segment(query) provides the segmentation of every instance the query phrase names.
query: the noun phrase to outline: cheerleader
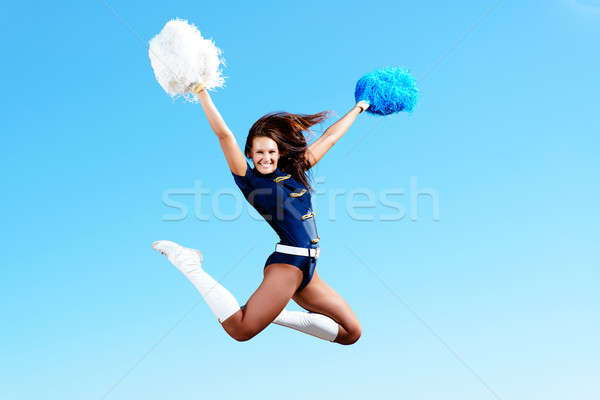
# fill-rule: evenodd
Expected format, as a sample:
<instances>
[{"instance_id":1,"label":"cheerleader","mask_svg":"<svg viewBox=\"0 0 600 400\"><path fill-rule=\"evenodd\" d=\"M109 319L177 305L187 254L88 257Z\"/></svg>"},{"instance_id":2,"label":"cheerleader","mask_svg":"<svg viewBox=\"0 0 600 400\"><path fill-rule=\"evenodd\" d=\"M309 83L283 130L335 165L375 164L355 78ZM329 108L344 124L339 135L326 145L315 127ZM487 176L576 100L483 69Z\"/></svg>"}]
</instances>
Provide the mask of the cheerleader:
<instances>
[{"instance_id":1,"label":"cheerleader","mask_svg":"<svg viewBox=\"0 0 600 400\"><path fill-rule=\"evenodd\" d=\"M369 103L362 99L308 147L304 134L310 127L327 119L327 112L307 115L282 112L267 114L254 123L250 130L243 152L212 101L204 85L196 83L191 90L196 95L217 138L235 182L249 202L276 232L280 240L275 250L266 260L261 284L241 308L234 296L202 269L202 252L165 240L154 242L152 247L160 252L194 284L226 332L235 340L248 341L272 323L288 327L328 341L346 345L354 344L361 337L361 326L358 319L346 301L319 276L316 266L320 251L314 213L311 203L311 186L306 174L348 130L359 114L369 108ZM291 299L307 311L289 311L284 308ZM244 158L252 159L253 167Z\"/></svg>"},{"instance_id":2,"label":"cheerleader","mask_svg":"<svg viewBox=\"0 0 600 400\"><path fill-rule=\"evenodd\" d=\"M356 316L344 299L319 277L316 266L320 253L319 242L311 200L311 186L306 174L347 131L361 112L366 111L372 115L383 116L404 111L411 112L416 103L418 90L408 70L394 66L376 70L361 77L356 84L354 94L356 105L308 147L304 135L310 127L325 120L328 113L309 114L273 113L263 116L251 127L243 152L206 91L223 86L224 81L220 67L223 63L222 53L212 40L205 39L196 27L184 20L175 19L168 22L159 34L150 41L149 56L157 81L169 95L200 103L219 142L234 180L248 201L264 218L281 238L274 251L265 261L263 281L244 306L240 307L233 295L203 270L201 252L169 241L155 241L152 247L167 257L196 287L226 332L237 341L248 341L271 323L289 327L325 340L346 345L355 343L361 337L361 326ZM284 308L291 298L307 312L289 311ZM253 167L244 158L252 159Z\"/></svg>"}]
</instances>

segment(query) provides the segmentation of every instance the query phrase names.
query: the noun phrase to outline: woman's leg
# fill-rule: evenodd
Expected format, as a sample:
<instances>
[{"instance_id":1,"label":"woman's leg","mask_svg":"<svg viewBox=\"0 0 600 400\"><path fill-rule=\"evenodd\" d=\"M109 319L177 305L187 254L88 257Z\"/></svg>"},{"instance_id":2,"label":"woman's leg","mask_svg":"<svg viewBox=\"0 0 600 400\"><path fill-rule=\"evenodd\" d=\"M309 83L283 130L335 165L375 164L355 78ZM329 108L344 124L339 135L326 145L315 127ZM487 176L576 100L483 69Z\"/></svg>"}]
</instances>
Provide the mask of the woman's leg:
<instances>
[{"instance_id":1,"label":"woman's leg","mask_svg":"<svg viewBox=\"0 0 600 400\"><path fill-rule=\"evenodd\" d=\"M245 341L250 339L260 332L272 322L280 314L300 285L303 278L302 272L296 267L288 264L271 264L264 269L264 278L258 289L254 292L246 304L237 312L222 323L223 327L230 336L239 341Z\"/></svg>"},{"instance_id":2,"label":"woman's leg","mask_svg":"<svg viewBox=\"0 0 600 400\"><path fill-rule=\"evenodd\" d=\"M203 270L201 266L202 256L198 250L186 248L170 241L158 241L153 243L152 247L167 257L191 282L198 290L227 333L235 339L241 341L249 340L271 323L282 311L302 282L303 277L302 272L297 267L286 264L272 264L265 268L265 276L260 286L241 309L232 294Z\"/></svg>"},{"instance_id":3,"label":"woman's leg","mask_svg":"<svg viewBox=\"0 0 600 400\"><path fill-rule=\"evenodd\" d=\"M331 318L339 324L339 333L334 342L347 345L355 343L361 337L361 327L358 319L350 307L344 299L320 278L316 270L312 279L306 287L294 294L293 299L296 303L305 309L312 312L322 314Z\"/></svg>"},{"instance_id":4,"label":"woman's leg","mask_svg":"<svg viewBox=\"0 0 600 400\"><path fill-rule=\"evenodd\" d=\"M241 341L249 340L271 323L289 327L322 339L333 341L343 329L339 327L337 322L322 314L309 312L290 311L283 309L300 286L303 276L301 270L292 265L281 263L274 263L267 266L264 270L264 280L242 309L232 294L209 275L201 268L202 256L199 250L186 248L170 241L158 241L153 243L152 247L167 257L190 281L198 290L227 333L235 339Z\"/></svg>"}]
</instances>

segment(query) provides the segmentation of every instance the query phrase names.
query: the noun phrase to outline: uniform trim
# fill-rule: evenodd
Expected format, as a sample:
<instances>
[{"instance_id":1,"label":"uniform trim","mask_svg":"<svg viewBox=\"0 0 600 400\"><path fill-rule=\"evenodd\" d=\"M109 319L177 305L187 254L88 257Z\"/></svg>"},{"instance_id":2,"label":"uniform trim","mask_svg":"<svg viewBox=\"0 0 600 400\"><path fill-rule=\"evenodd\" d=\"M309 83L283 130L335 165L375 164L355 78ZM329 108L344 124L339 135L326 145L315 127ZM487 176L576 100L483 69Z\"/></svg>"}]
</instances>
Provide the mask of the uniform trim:
<instances>
[{"instance_id":1,"label":"uniform trim","mask_svg":"<svg viewBox=\"0 0 600 400\"><path fill-rule=\"evenodd\" d=\"M315 213L312 211L310 211L310 212L302 216L301 219L304 220L314 217Z\"/></svg>"},{"instance_id":2,"label":"uniform trim","mask_svg":"<svg viewBox=\"0 0 600 400\"><path fill-rule=\"evenodd\" d=\"M289 196L293 198L297 198L305 194L308 191L305 189L303 189L299 192L291 192Z\"/></svg>"},{"instance_id":3,"label":"uniform trim","mask_svg":"<svg viewBox=\"0 0 600 400\"><path fill-rule=\"evenodd\" d=\"M290 178L292 176L289 174L287 174L284 176L277 177L272 180L277 183L278 183L282 181Z\"/></svg>"},{"instance_id":4,"label":"uniform trim","mask_svg":"<svg viewBox=\"0 0 600 400\"><path fill-rule=\"evenodd\" d=\"M315 244L319 242L320 241L320 237L315 238L317 239L313 239L312 238L311 243Z\"/></svg>"}]
</instances>

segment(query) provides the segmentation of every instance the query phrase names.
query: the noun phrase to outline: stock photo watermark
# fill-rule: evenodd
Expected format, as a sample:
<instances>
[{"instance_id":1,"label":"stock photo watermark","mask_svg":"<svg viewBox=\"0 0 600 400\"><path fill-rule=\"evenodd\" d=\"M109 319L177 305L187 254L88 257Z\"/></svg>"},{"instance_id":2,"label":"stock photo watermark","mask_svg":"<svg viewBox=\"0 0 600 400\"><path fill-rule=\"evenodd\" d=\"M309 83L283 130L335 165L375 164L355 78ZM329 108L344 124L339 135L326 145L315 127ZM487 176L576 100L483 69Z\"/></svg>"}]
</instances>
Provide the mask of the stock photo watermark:
<instances>
[{"instance_id":1,"label":"stock photo watermark","mask_svg":"<svg viewBox=\"0 0 600 400\"><path fill-rule=\"evenodd\" d=\"M336 221L342 215L355 221L399 221L408 217L410 221L418 221L421 213L426 207L430 208L427 217L436 222L440 220L440 203L438 190L427 187L419 187L417 176L410 176L408 188L396 187L375 190L367 187L358 187L349 189L335 188L325 190L320 188L325 181L324 177L315 179L315 191L311 193L313 209L320 219L326 218L330 221ZM161 215L161 220L167 222L183 221L191 217L199 221L234 221L246 214L255 220L260 221L264 219L248 202L236 186L212 189L202 184L201 180L196 180L189 188L166 188L162 194L162 204L173 211ZM274 196L276 199L273 213L266 218L284 219L283 211L287 202L298 201L278 191ZM259 188L250 192L249 199L272 195L272 189Z\"/></svg>"}]
</instances>

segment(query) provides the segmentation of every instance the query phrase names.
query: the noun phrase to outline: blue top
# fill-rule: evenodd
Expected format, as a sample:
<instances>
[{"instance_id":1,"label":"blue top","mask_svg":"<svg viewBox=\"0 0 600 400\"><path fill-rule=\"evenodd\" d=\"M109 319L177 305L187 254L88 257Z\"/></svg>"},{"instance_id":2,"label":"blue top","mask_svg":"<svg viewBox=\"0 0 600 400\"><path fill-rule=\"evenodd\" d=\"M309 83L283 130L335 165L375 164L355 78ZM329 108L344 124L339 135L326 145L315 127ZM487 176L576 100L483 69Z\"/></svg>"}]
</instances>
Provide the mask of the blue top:
<instances>
[{"instance_id":1,"label":"blue top","mask_svg":"<svg viewBox=\"0 0 600 400\"><path fill-rule=\"evenodd\" d=\"M283 173L278 167L274 173L262 174L247 163L246 176L239 176L232 173L235 181L247 200L263 217L275 231L279 237L281 244L299 247L316 248L319 240L316 229L314 214L312 208L310 191L289 174Z\"/></svg>"}]
</instances>

